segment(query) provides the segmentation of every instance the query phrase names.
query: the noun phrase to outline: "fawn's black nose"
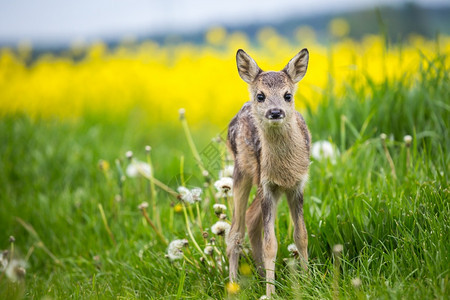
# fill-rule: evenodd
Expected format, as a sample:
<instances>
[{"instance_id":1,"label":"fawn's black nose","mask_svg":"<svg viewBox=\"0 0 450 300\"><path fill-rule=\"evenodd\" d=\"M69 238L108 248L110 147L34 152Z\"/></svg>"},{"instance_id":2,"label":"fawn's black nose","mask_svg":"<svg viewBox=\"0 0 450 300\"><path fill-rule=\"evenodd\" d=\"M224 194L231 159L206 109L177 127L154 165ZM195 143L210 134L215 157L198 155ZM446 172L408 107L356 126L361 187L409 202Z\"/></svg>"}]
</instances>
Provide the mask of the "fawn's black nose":
<instances>
[{"instance_id":1,"label":"fawn's black nose","mask_svg":"<svg viewBox=\"0 0 450 300\"><path fill-rule=\"evenodd\" d=\"M285 114L283 110L276 108L275 109L271 109L267 111L266 116L266 118L275 120L279 119L283 119L285 116Z\"/></svg>"}]
</instances>

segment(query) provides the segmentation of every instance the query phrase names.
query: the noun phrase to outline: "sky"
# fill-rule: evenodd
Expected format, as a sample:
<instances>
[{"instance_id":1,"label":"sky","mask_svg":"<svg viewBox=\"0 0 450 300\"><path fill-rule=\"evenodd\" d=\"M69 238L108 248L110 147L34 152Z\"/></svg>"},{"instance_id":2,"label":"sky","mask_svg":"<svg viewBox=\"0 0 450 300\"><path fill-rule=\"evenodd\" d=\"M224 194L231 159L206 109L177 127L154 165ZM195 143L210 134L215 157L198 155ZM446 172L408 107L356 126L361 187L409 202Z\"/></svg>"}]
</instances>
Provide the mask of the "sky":
<instances>
[{"instance_id":1,"label":"sky","mask_svg":"<svg viewBox=\"0 0 450 300\"><path fill-rule=\"evenodd\" d=\"M53 0L0 0L0 42L13 44L22 41L28 41L36 43L47 44L123 36L132 36L144 34L154 34L172 32L192 32L216 25L235 25L266 21L276 21L289 16L308 16L325 13L369 8L384 4L397 5L407 2L403 0L254 0L250 1L240 0L217 1L211 0L121 0L77 0L73 1ZM413 0L412 2L422 5L433 6L448 4L448 0Z\"/></svg>"}]
</instances>

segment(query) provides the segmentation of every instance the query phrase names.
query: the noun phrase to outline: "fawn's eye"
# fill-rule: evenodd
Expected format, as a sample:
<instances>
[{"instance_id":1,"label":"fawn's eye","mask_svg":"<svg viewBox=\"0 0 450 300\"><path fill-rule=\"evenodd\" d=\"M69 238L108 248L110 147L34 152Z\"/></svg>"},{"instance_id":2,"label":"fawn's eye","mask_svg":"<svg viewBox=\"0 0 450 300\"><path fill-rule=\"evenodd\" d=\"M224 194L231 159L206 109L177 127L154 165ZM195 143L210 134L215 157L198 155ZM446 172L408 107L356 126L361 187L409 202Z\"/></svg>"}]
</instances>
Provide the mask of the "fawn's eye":
<instances>
[{"instance_id":1,"label":"fawn's eye","mask_svg":"<svg viewBox=\"0 0 450 300\"><path fill-rule=\"evenodd\" d=\"M265 98L265 95L263 93L259 93L258 95L257 93L257 101L260 102L264 102Z\"/></svg>"},{"instance_id":2,"label":"fawn's eye","mask_svg":"<svg viewBox=\"0 0 450 300\"><path fill-rule=\"evenodd\" d=\"M287 92L286 92L284 96L285 101L290 102L292 99L292 94L291 94Z\"/></svg>"}]
</instances>

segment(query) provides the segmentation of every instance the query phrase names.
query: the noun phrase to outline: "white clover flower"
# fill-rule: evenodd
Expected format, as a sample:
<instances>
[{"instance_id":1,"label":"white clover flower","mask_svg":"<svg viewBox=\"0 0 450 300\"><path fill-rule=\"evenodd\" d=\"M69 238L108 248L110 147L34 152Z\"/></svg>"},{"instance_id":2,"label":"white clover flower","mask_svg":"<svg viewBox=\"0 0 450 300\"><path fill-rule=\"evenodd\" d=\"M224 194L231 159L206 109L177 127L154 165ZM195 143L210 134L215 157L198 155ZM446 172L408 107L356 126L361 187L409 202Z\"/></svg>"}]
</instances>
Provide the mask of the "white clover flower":
<instances>
[{"instance_id":1,"label":"white clover flower","mask_svg":"<svg viewBox=\"0 0 450 300\"><path fill-rule=\"evenodd\" d=\"M213 207L214 211L216 215L219 215L225 212L227 209L226 205L222 204L214 204Z\"/></svg>"},{"instance_id":2,"label":"white clover flower","mask_svg":"<svg viewBox=\"0 0 450 300\"><path fill-rule=\"evenodd\" d=\"M209 245L207 245L204 249L204 253L207 255L212 255L214 251L214 250L213 246Z\"/></svg>"},{"instance_id":3,"label":"white clover flower","mask_svg":"<svg viewBox=\"0 0 450 300\"><path fill-rule=\"evenodd\" d=\"M201 199L202 189L198 187L194 187L196 188L191 189L191 191L190 191L192 195L193 201L195 202L199 202L203 199Z\"/></svg>"},{"instance_id":4,"label":"white clover flower","mask_svg":"<svg viewBox=\"0 0 450 300\"><path fill-rule=\"evenodd\" d=\"M176 239L178 240L174 240L169 244L168 249L167 257L171 260L175 260L183 258L183 253L182 248L188 245L188 241L185 239Z\"/></svg>"},{"instance_id":5,"label":"white clover flower","mask_svg":"<svg viewBox=\"0 0 450 300\"><path fill-rule=\"evenodd\" d=\"M231 227L230 224L224 221L218 221L211 227L211 231L213 234L227 236Z\"/></svg>"},{"instance_id":6,"label":"white clover flower","mask_svg":"<svg viewBox=\"0 0 450 300\"><path fill-rule=\"evenodd\" d=\"M127 176L133 178L142 175L145 177L149 178L151 175L151 168L149 164L147 163L135 160L132 160L130 164L127 167L126 172Z\"/></svg>"},{"instance_id":7,"label":"white clover flower","mask_svg":"<svg viewBox=\"0 0 450 300\"><path fill-rule=\"evenodd\" d=\"M329 142L329 141L324 140L322 141L318 141L312 144L311 154L313 158L319 161L325 160L329 160L332 164L336 164L336 160L340 153L339 152L336 146Z\"/></svg>"},{"instance_id":8,"label":"white clover flower","mask_svg":"<svg viewBox=\"0 0 450 300\"><path fill-rule=\"evenodd\" d=\"M217 198L228 197L232 196L233 181L232 178L228 177L222 177L222 178L215 182L214 185L218 192L216 195Z\"/></svg>"},{"instance_id":9,"label":"white clover flower","mask_svg":"<svg viewBox=\"0 0 450 300\"><path fill-rule=\"evenodd\" d=\"M228 177L232 177L233 175L234 169L234 165L228 165L224 167L224 169L219 171L219 178Z\"/></svg>"},{"instance_id":10,"label":"white clover flower","mask_svg":"<svg viewBox=\"0 0 450 300\"><path fill-rule=\"evenodd\" d=\"M6 268L5 273L8 278L13 282L17 282L17 281L22 279L25 277L27 264L24 260L19 260L13 259L13 260L9 262Z\"/></svg>"}]
</instances>

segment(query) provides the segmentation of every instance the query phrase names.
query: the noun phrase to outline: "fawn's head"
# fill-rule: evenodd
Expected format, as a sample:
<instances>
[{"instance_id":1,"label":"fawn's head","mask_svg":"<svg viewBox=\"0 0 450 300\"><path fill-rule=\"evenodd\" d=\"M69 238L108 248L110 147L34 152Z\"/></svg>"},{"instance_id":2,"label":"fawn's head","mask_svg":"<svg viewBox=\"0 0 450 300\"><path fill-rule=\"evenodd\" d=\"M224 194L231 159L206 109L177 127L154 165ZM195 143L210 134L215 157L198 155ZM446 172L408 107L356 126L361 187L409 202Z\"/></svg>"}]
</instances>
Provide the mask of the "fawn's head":
<instances>
[{"instance_id":1,"label":"fawn's head","mask_svg":"<svg viewBox=\"0 0 450 300\"><path fill-rule=\"evenodd\" d=\"M246 52L241 49L237 51L236 58L239 75L243 80L249 84L249 89L253 107L253 111L259 122L265 125L272 126L280 125L291 118L295 111L294 100L294 96L298 82L303 78L307 70L309 55L307 48L302 50L293 58L289 62L282 70L277 72L271 71L265 72L261 70L257 64Z\"/></svg>"}]
</instances>

